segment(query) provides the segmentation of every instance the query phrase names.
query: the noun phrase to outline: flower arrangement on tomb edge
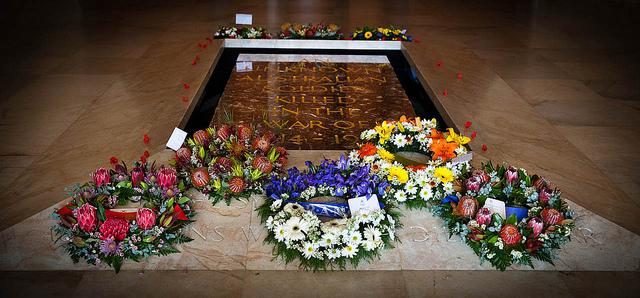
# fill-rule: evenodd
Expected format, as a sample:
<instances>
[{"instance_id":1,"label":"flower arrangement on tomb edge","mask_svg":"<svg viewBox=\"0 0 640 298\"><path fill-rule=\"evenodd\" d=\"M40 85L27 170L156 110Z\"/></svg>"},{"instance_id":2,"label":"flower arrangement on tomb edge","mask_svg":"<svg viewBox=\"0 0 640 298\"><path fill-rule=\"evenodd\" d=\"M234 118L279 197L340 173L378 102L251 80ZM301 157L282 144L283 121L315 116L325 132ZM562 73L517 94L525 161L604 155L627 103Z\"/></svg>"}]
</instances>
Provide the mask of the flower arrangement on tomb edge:
<instances>
[{"instance_id":1,"label":"flower arrangement on tomb edge","mask_svg":"<svg viewBox=\"0 0 640 298\"><path fill-rule=\"evenodd\" d=\"M572 213L563 199L559 190L554 188L545 178L535 175L529 176L525 169L502 165L496 167L490 162L475 170L461 178L463 188L461 192L444 198L439 205L434 208L435 213L442 218L451 235L457 234L469 245L480 258L481 262L488 261L496 268L503 271L514 263L533 267L532 258L553 264L556 250L570 240L571 231L574 226ZM497 200L504 208L498 207L488 200Z\"/></svg>"},{"instance_id":2,"label":"flower arrangement on tomb edge","mask_svg":"<svg viewBox=\"0 0 640 298\"><path fill-rule=\"evenodd\" d=\"M366 26L363 28L356 28L356 29L351 36L353 40L374 40L383 41L387 40L394 41L406 41L410 42L414 39L406 34L407 30L405 29L398 29L392 26L387 27L389 28L380 27L376 28Z\"/></svg>"},{"instance_id":3,"label":"flower arrangement on tomb edge","mask_svg":"<svg viewBox=\"0 0 640 298\"><path fill-rule=\"evenodd\" d=\"M170 162L177 167L179 178L189 187L193 187L208 196L214 205L222 200L230 205L231 199L247 198L252 194L258 194L263 192L263 183L268 180L271 175L276 175L284 171L287 161L287 152L285 148L273 145L276 139L275 133L264 127L256 127L246 124L222 124L215 127L210 127L204 130L196 131L176 153L175 159Z\"/></svg>"},{"instance_id":4,"label":"flower arrangement on tomb edge","mask_svg":"<svg viewBox=\"0 0 640 298\"><path fill-rule=\"evenodd\" d=\"M287 39L313 39L336 40L343 39L343 34L340 29L340 27L334 24L330 24L326 25L322 24L311 24L285 23L281 25L281 30L277 37Z\"/></svg>"},{"instance_id":5,"label":"flower arrangement on tomb edge","mask_svg":"<svg viewBox=\"0 0 640 298\"><path fill-rule=\"evenodd\" d=\"M214 34L214 39L271 39L272 37L270 33L265 29L261 27L240 27L240 28L233 26L220 26Z\"/></svg>"},{"instance_id":6,"label":"flower arrangement on tomb edge","mask_svg":"<svg viewBox=\"0 0 640 298\"><path fill-rule=\"evenodd\" d=\"M74 262L79 262L80 258L93 265L106 264L113 267L117 273L126 259L137 261L155 255L159 256L179 252L174 245L193 240L183 233L182 229L191 222L196 213L192 211L190 199L183 195L184 186L178 183L175 169L162 167L156 169L154 165L136 162L130 172L124 163L115 165L114 169L98 168L91 176L91 180L81 185L76 185L69 189L70 202L53 213L58 222L51 229L57 236L56 243L60 243L69 254Z\"/></svg>"},{"instance_id":7,"label":"flower arrangement on tomb edge","mask_svg":"<svg viewBox=\"0 0 640 298\"><path fill-rule=\"evenodd\" d=\"M287 177L272 177L271 181L266 187L267 199L257 210L268 231L265 242L274 245L273 252L276 258L282 258L287 264L298 259L301 268L314 270L339 268L344 270L348 263L355 267L363 261L370 261L379 256L382 248L391 248L396 240L395 231L400 227L399 216L387 191L389 183L373 174L369 166L356 164L342 156L339 161L324 160L318 165L307 162L308 169L302 172L295 168L289 169ZM356 213L350 211L347 204L342 203L313 203L319 198L336 198L343 201L362 196L371 201L375 195L380 202L380 208L360 210ZM345 208L327 218L325 208Z\"/></svg>"},{"instance_id":8,"label":"flower arrangement on tomb edge","mask_svg":"<svg viewBox=\"0 0 640 298\"><path fill-rule=\"evenodd\" d=\"M390 193L394 200L410 208L426 208L434 204L438 204L439 200L454 193L459 187L455 181L467 172L471 167L469 163L472 157L466 146L475 136L475 132L469 137L456 133L451 127L445 132L437 131L437 121L433 119L429 120L417 118L408 118L403 116L397 121L384 121L372 129L366 130L361 133L361 138L365 143L357 150L353 150L350 154L350 159L370 166L377 175L389 181L391 185ZM470 127L472 123L468 122L465 126L465 131Z\"/></svg>"}]
</instances>

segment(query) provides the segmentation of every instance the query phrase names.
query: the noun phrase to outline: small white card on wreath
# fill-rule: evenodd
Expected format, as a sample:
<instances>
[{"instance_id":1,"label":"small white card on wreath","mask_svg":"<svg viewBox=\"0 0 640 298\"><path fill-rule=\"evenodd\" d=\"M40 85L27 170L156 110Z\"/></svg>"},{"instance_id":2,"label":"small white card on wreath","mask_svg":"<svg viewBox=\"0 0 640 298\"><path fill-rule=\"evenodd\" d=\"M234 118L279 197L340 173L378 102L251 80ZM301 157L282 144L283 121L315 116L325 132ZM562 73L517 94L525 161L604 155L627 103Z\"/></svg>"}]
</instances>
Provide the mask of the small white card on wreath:
<instances>
[{"instance_id":1,"label":"small white card on wreath","mask_svg":"<svg viewBox=\"0 0 640 298\"><path fill-rule=\"evenodd\" d=\"M377 197L377 195L373 194L368 199L364 196L353 198L348 200L348 203L352 216L364 213L368 213L374 211L380 210L380 206Z\"/></svg>"},{"instance_id":2,"label":"small white card on wreath","mask_svg":"<svg viewBox=\"0 0 640 298\"><path fill-rule=\"evenodd\" d=\"M187 132L184 131L176 127L170 137L166 145L169 148L175 151L176 151L181 148L182 145L187 136Z\"/></svg>"},{"instance_id":3,"label":"small white card on wreath","mask_svg":"<svg viewBox=\"0 0 640 298\"><path fill-rule=\"evenodd\" d=\"M503 217L504 218L506 218L506 207L504 202L502 201L490 198L487 198L483 207L488 209L492 211L493 213L497 213Z\"/></svg>"},{"instance_id":4,"label":"small white card on wreath","mask_svg":"<svg viewBox=\"0 0 640 298\"><path fill-rule=\"evenodd\" d=\"M252 14L245 14L237 13L236 15L236 19L235 23L241 25L252 25Z\"/></svg>"}]
</instances>

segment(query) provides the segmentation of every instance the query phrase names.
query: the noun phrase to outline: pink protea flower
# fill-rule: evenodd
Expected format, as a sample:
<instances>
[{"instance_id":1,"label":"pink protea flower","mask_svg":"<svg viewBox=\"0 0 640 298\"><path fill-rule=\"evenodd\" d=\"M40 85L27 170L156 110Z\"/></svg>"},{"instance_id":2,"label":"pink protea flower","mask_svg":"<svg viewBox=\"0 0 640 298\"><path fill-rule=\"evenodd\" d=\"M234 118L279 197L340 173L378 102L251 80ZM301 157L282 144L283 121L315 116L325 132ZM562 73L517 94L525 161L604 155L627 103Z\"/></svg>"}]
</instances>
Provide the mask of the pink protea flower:
<instances>
[{"instance_id":1,"label":"pink protea flower","mask_svg":"<svg viewBox=\"0 0 640 298\"><path fill-rule=\"evenodd\" d=\"M91 175L94 183L97 187L104 186L110 183L110 171L102 167L98 169Z\"/></svg>"},{"instance_id":2,"label":"pink protea flower","mask_svg":"<svg viewBox=\"0 0 640 298\"><path fill-rule=\"evenodd\" d=\"M486 183L490 181L490 177L485 171L477 169L476 169L472 171L472 176L477 177L477 178L482 184Z\"/></svg>"},{"instance_id":3,"label":"pink protea flower","mask_svg":"<svg viewBox=\"0 0 640 298\"><path fill-rule=\"evenodd\" d=\"M136 221L139 227L144 230L148 230L152 228L155 224L156 220L156 216L152 209L146 208L142 208L137 211L136 216Z\"/></svg>"},{"instance_id":4,"label":"pink protea flower","mask_svg":"<svg viewBox=\"0 0 640 298\"><path fill-rule=\"evenodd\" d=\"M564 220L563 215L557 210L553 208L546 208L542 210L541 215L544 223L548 225L554 225Z\"/></svg>"},{"instance_id":5,"label":"pink protea flower","mask_svg":"<svg viewBox=\"0 0 640 298\"><path fill-rule=\"evenodd\" d=\"M127 220L119 218L110 218L103 222L99 229L101 234L100 239L103 240L110 239L114 239L118 241L122 241L126 236L129 229L129 224Z\"/></svg>"},{"instance_id":6,"label":"pink protea flower","mask_svg":"<svg viewBox=\"0 0 640 298\"><path fill-rule=\"evenodd\" d=\"M516 226L509 224L505 224L502 228L500 232L500 237L504 242L507 245L513 245L518 243L522 238L522 236Z\"/></svg>"},{"instance_id":7,"label":"pink protea flower","mask_svg":"<svg viewBox=\"0 0 640 298\"><path fill-rule=\"evenodd\" d=\"M538 237L538 235L542 232L544 225L543 220L539 218L535 217L530 219L527 225L530 229L531 227L533 231L533 238Z\"/></svg>"},{"instance_id":8,"label":"pink protea flower","mask_svg":"<svg viewBox=\"0 0 640 298\"><path fill-rule=\"evenodd\" d=\"M93 232L95 229L98 221L96 212L97 208L93 206L88 203L86 203L76 210L76 216L80 229L86 232Z\"/></svg>"},{"instance_id":9,"label":"pink protea flower","mask_svg":"<svg viewBox=\"0 0 640 298\"><path fill-rule=\"evenodd\" d=\"M481 179L479 176L473 176L465 180L465 187L467 191L471 191L476 192L480 190L482 184Z\"/></svg>"},{"instance_id":10,"label":"pink protea flower","mask_svg":"<svg viewBox=\"0 0 640 298\"><path fill-rule=\"evenodd\" d=\"M550 189L545 187L546 188L542 188L539 192L539 197L538 197L541 204L546 205L553 194L553 190Z\"/></svg>"},{"instance_id":11,"label":"pink protea flower","mask_svg":"<svg viewBox=\"0 0 640 298\"><path fill-rule=\"evenodd\" d=\"M131 178L133 187L134 186L139 186L140 184L144 179L144 172L142 168L140 167L134 167L131 172Z\"/></svg>"},{"instance_id":12,"label":"pink protea flower","mask_svg":"<svg viewBox=\"0 0 640 298\"><path fill-rule=\"evenodd\" d=\"M490 209L486 208L480 208L476 215L476 220L479 225L489 225L492 219L492 213Z\"/></svg>"},{"instance_id":13,"label":"pink protea flower","mask_svg":"<svg viewBox=\"0 0 640 298\"><path fill-rule=\"evenodd\" d=\"M175 170L171 168L165 168L163 167L158 171L157 176L159 186L163 188L170 188L176 184L177 179L177 175Z\"/></svg>"},{"instance_id":14,"label":"pink protea flower","mask_svg":"<svg viewBox=\"0 0 640 298\"><path fill-rule=\"evenodd\" d=\"M514 181L518 178L518 170L515 168L511 166L506 170L505 174L505 179L506 179L508 183L512 183Z\"/></svg>"}]
</instances>

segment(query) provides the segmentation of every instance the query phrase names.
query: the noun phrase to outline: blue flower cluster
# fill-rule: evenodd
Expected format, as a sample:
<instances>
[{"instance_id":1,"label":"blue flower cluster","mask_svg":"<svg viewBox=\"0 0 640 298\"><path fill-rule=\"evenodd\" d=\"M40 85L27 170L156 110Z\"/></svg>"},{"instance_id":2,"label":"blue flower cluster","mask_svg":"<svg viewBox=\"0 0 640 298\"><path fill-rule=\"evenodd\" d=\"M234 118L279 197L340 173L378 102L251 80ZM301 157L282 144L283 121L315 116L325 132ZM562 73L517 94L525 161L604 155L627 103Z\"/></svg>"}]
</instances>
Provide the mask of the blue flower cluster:
<instances>
[{"instance_id":1,"label":"blue flower cluster","mask_svg":"<svg viewBox=\"0 0 640 298\"><path fill-rule=\"evenodd\" d=\"M335 193L336 196L349 198L363 196L369 197L375 193L380 197L384 197L390 184L376 175L371 175L371 170L369 166L354 165L350 164L349 160L344 155L337 161L325 159L317 166L308 161L306 163L308 169L302 172L296 168L289 169L287 177L285 178L272 177L270 182L266 186L266 192L268 197L275 200L281 199L281 194L288 194L290 200L299 200L302 192L310 187L319 187L323 186L331 188Z\"/></svg>"}]
</instances>

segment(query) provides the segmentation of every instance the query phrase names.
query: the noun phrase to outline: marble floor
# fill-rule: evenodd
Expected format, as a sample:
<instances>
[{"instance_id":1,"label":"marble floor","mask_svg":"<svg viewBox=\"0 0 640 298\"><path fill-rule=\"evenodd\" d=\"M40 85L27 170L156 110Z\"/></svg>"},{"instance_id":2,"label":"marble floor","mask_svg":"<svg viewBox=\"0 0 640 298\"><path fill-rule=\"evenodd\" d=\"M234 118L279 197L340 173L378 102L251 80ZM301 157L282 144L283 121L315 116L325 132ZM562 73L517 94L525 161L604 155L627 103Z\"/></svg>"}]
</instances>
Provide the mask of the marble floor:
<instances>
[{"instance_id":1,"label":"marble floor","mask_svg":"<svg viewBox=\"0 0 640 298\"><path fill-rule=\"evenodd\" d=\"M570 200L633 233L640 235L640 161L639 121L640 117L640 45L635 29L640 9L633 1L496 1L485 2L449 1L199 1L61 1L38 3L5 0L0 6L0 25L4 30L0 51L0 137L6 140L0 152L0 201L4 207L0 217L0 230L4 230L63 200L65 186L86 178L91 168L107 164L111 155L127 161L138 158L143 151L158 152L191 103L180 100L184 96L193 99L217 55L218 42L201 52L197 46L220 24L229 24L237 11L254 13L254 22L276 31L282 21L339 23L346 30L367 24L396 24L409 28L418 42L406 46L424 79L454 125L471 119L479 131L478 144L487 143L489 150L477 159L507 160L546 175L562 187ZM561 285L554 294L624 294L629 288L602 287L605 281L632 287L638 278L637 272L560 273L519 272L508 275L495 272L428 271L402 274L369 273L399 278L396 295L451 295L443 289L460 290L462 295L491 295L484 289L470 290L465 284L491 283L497 275L519 285L532 280ZM109 272L38 272L31 275L2 272L2 280L20 282L36 279L69 286L77 296L86 294L86 284L99 279L106 288L116 280L141 274L131 270L115 277ZM252 272L235 273L197 272L194 284L208 280L229 280L230 287L250 277L259 285L271 284L286 273ZM179 276L182 272L146 273L149 281ZM359 275L350 271L343 276L356 280ZM456 83L455 74L461 70L464 80ZM195 55L202 57L198 65L190 65ZM310 285L317 276L309 278L299 286ZM142 135L148 134L152 142L144 144ZM407 286L406 280L414 281L419 287ZM435 68L436 61L443 61L443 68ZM183 89L183 83L189 83L195 88ZM450 90L447 98L441 95L444 89ZM327 273L327 280L339 278ZM249 289L243 295L252 296Z\"/></svg>"}]
</instances>

